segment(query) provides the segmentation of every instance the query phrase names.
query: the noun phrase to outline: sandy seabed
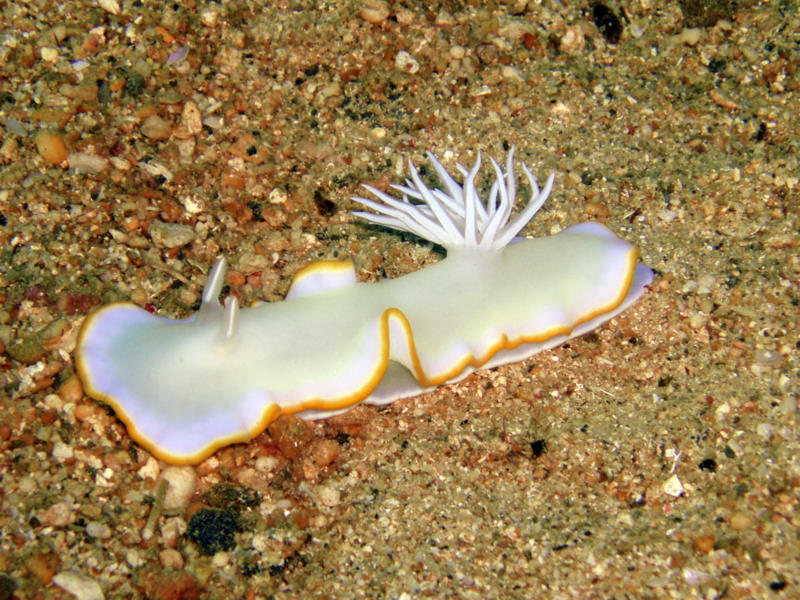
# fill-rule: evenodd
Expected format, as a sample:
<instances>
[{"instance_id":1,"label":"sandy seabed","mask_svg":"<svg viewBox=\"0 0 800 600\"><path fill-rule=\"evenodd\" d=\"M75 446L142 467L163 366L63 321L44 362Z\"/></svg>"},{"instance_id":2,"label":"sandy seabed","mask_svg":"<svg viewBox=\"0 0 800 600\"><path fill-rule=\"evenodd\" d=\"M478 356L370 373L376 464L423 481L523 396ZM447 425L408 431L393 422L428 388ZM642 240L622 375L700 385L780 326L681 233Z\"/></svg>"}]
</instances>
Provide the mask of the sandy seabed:
<instances>
[{"instance_id":1,"label":"sandy seabed","mask_svg":"<svg viewBox=\"0 0 800 600\"><path fill-rule=\"evenodd\" d=\"M0 55L0 361L0 531L0 599L127 598L790 598L800 585L798 386L799 75L800 12L795 2L628 2L588 5L581 2L132 2L31 2L3 3ZM244 303L281 300L295 272L313 260L352 257L362 281L400 276L440 260L442 250L417 239L364 225L349 215L362 182L380 187L402 180L407 157L422 165L428 148L449 168L473 161L477 152L501 158L512 145L541 180L556 169L555 191L524 234L547 235L584 220L598 220L640 248L641 259L657 272L644 299L596 332L517 364L477 373L459 383L383 408L361 407L334 419L310 423L282 418L250 443L224 448L198 466L172 470L132 442L112 412L84 395L72 362L79 324L94 307L124 299L175 318L195 310L208 269L220 254L230 258L227 290ZM157 493L180 484L187 493L175 502Z\"/></svg>"}]
</instances>

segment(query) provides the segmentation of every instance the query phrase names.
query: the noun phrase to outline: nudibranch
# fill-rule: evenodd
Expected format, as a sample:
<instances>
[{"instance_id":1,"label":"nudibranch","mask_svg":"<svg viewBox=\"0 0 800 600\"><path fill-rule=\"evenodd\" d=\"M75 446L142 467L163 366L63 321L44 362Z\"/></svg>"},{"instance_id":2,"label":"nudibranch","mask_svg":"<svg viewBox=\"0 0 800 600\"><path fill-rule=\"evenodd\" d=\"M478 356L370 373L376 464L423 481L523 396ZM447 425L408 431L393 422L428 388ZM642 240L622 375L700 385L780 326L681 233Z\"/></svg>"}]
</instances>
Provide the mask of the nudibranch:
<instances>
[{"instance_id":1,"label":"nudibranch","mask_svg":"<svg viewBox=\"0 0 800 600\"><path fill-rule=\"evenodd\" d=\"M410 179L394 187L401 199L365 185L378 199L353 198L374 212L353 213L369 222L410 233L445 247L447 257L432 266L404 276L375 283L358 283L352 261L320 261L303 268L295 277L284 302L265 303L240 311L235 296L219 303L226 263L221 258L209 273L198 313L182 321L156 316L132 304L111 304L89 315L82 328L76 352L76 367L88 394L110 405L126 425L132 438L160 458L171 463L198 463L223 445L250 440L281 414L292 413L314 420L344 412L359 403L384 404L462 379L475 370L518 361L596 328L638 300L652 279L652 270L637 262L637 249L598 223L580 223L548 238L526 239L516 237L549 196L555 175L551 175L541 191L527 166L522 166L532 192L529 203L511 219L516 192L513 148L508 154L505 172L495 160L491 161L496 177L484 202L475 188L481 155L469 171L459 164L463 182L459 184L429 152L429 157L443 188L427 188L410 160Z\"/></svg>"}]
</instances>

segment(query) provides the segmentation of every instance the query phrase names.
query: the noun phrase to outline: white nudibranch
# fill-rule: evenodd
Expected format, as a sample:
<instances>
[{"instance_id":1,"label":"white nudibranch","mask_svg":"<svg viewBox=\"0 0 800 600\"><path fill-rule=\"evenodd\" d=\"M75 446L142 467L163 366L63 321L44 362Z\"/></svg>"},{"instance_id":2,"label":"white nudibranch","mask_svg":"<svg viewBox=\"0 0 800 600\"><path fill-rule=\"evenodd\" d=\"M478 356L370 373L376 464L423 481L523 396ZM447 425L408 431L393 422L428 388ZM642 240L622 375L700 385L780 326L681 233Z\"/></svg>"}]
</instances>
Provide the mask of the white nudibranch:
<instances>
[{"instance_id":1,"label":"white nudibranch","mask_svg":"<svg viewBox=\"0 0 800 600\"><path fill-rule=\"evenodd\" d=\"M402 195L400 199L365 185L379 200L354 199L376 212L353 213L369 222L408 232L445 247L448 256L429 268L378 283L359 283L351 261L320 261L303 268L295 277L285 301L262 304L240 311L234 296L221 305L218 298L224 282L225 260L220 258L209 274L198 313L182 321L156 316L132 304L112 304L90 314L82 328L76 353L77 370L89 395L110 405L127 427L132 438L160 458L172 463L198 463L223 445L250 440L281 414L292 413L314 420L344 412L359 403L384 404L464 378L474 370L518 361L596 328L635 302L652 280L652 271L637 261L637 249L598 223L580 223L550 237L526 240L516 237L548 197L554 178L553 174L541 191L529 169L522 166L532 193L528 204L511 220L516 191L512 148L505 169L491 160L496 177L484 202L475 187L481 156L470 170L458 165L464 182L460 185L429 152L429 158L443 189L427 187L409 160L410 178L402 185L391 186Z\"/></svg>"}]
</instances>

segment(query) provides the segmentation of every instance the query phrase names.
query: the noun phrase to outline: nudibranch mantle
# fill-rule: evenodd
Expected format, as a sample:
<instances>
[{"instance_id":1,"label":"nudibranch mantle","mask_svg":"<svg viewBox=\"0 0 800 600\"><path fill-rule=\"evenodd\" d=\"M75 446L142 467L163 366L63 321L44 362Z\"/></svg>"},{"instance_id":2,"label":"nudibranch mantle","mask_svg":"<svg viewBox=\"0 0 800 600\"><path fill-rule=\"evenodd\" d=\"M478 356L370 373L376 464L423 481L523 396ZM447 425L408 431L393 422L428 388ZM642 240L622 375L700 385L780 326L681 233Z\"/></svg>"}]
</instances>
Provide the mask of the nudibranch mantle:
<instances>
[{"instance_id":1,"label":"nudibranch mantle","mask_svg":"<svg viewBox=\"0 0 800 600\"><path fill-rule=\"evenodd\" d=\"M476 369L514 362L592 330L634 303L652 280L652 271L637 261L637 249L598 223L581 223L547 238L524 240L515 237L550 194L552 174L541 192L527 167L523 167L532 190L531 200L513 221L509 222L516 192L512 148L505 172L492 160L497 177L484 203L474 187L481 157L469 172L459 165L465 183L460 185L428 154L445 190L427 188L409 161L411 177L403 186L392 186L404 195L401 200L365 185L381 202L355 198L378 213L355 213L371 222L414 233L444 246L448 257L431 266L405 276L376 283L359 283L351 261L320 261L298 272L284 302L262 304L240 311L233 296L222 305L218 299L224 282L225 260L220 259L209 274L198 313L182 321L156 316L132 304L111 304L91 314L82 328L76 353L77 369L88 394L109 404L126 424L132 437L155 455L171 463L197 463L224 445L251 439L282 413L293 413L312 419L338 414L361 402L381 405L463 378Z\"/></svg>"}]
</instances>

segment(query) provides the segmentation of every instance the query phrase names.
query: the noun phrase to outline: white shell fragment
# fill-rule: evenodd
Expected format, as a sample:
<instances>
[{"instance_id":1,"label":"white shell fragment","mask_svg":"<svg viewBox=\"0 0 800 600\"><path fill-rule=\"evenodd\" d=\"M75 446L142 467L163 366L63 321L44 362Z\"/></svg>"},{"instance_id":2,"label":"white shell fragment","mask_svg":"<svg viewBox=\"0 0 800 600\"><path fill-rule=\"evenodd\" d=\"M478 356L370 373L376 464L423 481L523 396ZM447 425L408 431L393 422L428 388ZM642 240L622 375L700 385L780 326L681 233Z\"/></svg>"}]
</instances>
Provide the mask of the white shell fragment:
<instances>
[{"instance_id":1,"label":"white shell fragment","mask_svg":"<svg viewBox=\"0 0 800 600\"><path fill-rule=\"evenodd\" d=\"M157 317L131 304L107 305L87 318L81 333L75 362L88 394L111 405L137 441L163 460L175 463L197 463L222 446L251 439L282 413L295 413L307 418L321 418L342 412L361 402L384 404L465 377L474 370L521 360L598 327L638 299L652 279L652 271L637 262L637 249L598 223L581 223L545 239L520 240L516 236L545 201L554 183L552 174L541 191L527 166L523 168L532 194L527 206L512 218L516 189L512 148L504 169L491 160L496 178L484 202L474 185L481 159L469 170L459 166L463 182L459 183L429 154L444 189L428 189L412 164L406 184L392 187L403 195L399 199L367 186L379 200L355 199L377 213L355 213L370 222L410 232L446 247L447 257L435 265L403 277L372 284L358 283L352 262L315 262L298 273L284 302L266 303L240 311L234 297L223 304L218 299L224 280L225 262L222 258L210 272L199 312L184 321Z\"/></svg>"},{"instance_id":2,"label":"white shell fragment","mask_svg":"<svg viewBox=\"0 0 800 600\"><path fill-rule=\"evenodd\" d=\"M120 6L118 0L97 0L97 4L102 8L108 12L114 15L118 15L120 12Z\"/></svg>"},{"instance_id":3,"label":"white shell fragment","mask_svg":"<svg viewBox=\"0 0 800 600\"><path fill-rule=\"evenodd\" d=\"M54 584L70 594L78 600L104 600L104 595L99 584L94 580L77 573L70 571L64 571L53 576L52 581Z\"/></svg>"},{"instance_id":4,"label":"white shell fragment","mask_svg":"<svg viewBox=\"0 0 800 600\"><path fill-rule=\"evenodd\" d=\"M675 497L679 497L683 495L685 491L684 487L678 476L673 474L663 485L663 490L665 494Z\"/></svg>"}]
</instances>

